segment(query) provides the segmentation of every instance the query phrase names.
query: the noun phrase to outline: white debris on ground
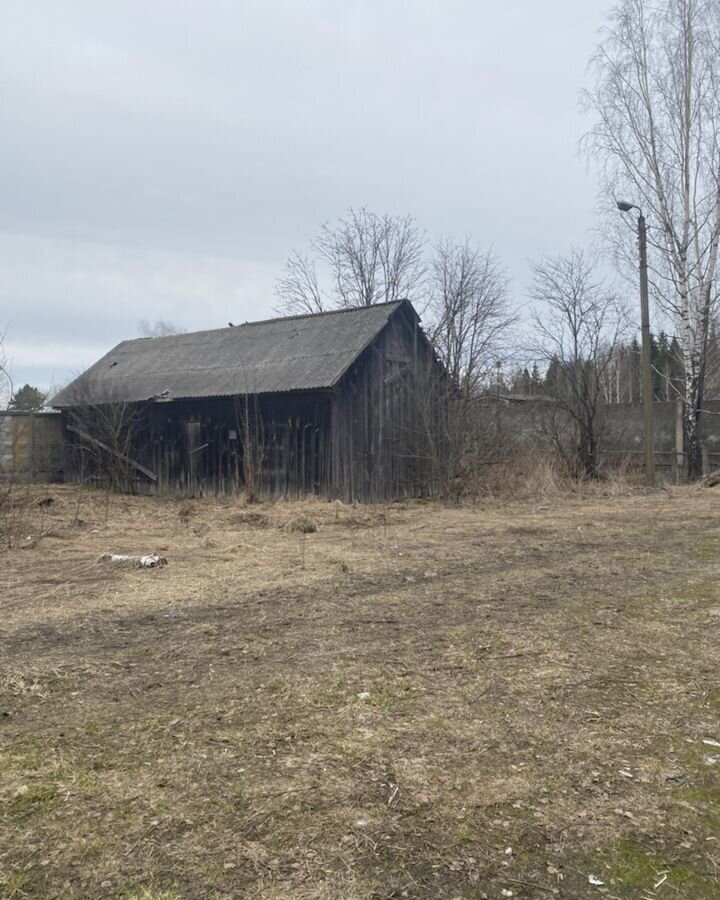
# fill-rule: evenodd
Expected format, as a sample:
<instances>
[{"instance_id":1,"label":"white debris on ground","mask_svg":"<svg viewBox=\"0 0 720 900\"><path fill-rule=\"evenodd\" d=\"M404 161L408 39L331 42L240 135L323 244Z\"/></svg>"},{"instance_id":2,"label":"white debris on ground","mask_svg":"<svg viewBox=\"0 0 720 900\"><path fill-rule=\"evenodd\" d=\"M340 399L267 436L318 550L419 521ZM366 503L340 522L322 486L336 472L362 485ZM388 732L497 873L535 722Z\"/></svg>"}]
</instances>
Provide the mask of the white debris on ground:
<instances>
[{"instance_id":1,"label":"white debris on ground","mask_svg":"<svg viewBox=\"0 0 720 900\"><path fill-rule=\"evenodd\" d=\"M104 562L109 562L113 565L124 566L132 568L157 568L167 565L167 559L155 553L140 555L133 555L102 553L98 560Z\"/></svg>"}]
</instances>

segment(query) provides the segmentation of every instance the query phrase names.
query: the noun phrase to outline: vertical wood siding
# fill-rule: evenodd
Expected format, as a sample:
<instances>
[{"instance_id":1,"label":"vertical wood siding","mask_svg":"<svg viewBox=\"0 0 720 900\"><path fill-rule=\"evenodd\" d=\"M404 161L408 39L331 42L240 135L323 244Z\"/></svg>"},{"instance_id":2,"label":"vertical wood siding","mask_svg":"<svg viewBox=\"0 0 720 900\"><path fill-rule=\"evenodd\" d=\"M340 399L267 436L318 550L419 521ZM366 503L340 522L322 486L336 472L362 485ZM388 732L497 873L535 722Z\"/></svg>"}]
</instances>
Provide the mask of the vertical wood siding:
<instances>
[{"instance_id":1,"label":"vertical wood siding","mask_svg":"<svg viewBox=\"0 0 720 900\"><path fill-rule=\"evenodd\" d=\"M215 398L155 402L145 407L130 456L158 476L157 484L133 473L131 488L190 496L238 492L244 487L245 453L252 462L261 458L260 495L267 499L298 498L307 495L371 502L427 493L431 478L413 440L417 430L418 366L427 368L431 354L415 318L400 308L373 343L364 351L334 390L268 394L250 398ZM246 448L248 430L245 426L247 415L251 416L258 440Z\"/></svg>"},{"instance_id":2,"label":"vertical wood siding","mask_svg":"<svg viewBox=\"0 0 720 900\"><path fill-rule=\"evenodd\" d=\"M343 379L333 395L331 439L335 472L334 485L338 496L347 501L358 500L366 502L389 500L432 493L432 467L422 439L420 408L427 400L427 375L434 382L441 376L425 338L420 334L418 325L408 316L400 313L393 317L372 345L366 349Z\"/></svg>"}]
</instances>

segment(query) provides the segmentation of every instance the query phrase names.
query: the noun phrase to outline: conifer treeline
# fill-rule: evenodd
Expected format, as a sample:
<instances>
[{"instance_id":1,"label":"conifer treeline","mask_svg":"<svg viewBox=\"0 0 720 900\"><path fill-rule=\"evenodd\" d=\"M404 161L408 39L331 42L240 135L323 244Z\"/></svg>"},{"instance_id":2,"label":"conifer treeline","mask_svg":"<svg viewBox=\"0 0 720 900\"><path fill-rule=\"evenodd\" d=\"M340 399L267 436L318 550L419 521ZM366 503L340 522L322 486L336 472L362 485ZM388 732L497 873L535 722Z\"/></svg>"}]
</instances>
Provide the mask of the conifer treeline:
<instances>
[{"instance_id":1,"label":"conifer treeline","mask_svg":"<svg viewBox=\"0 0 720 900\"><path fill-rule=\"evenodd\" d=\"M620 343L613 349L608 365L604 367L603 382L600 387L602 399L607 403L629 403L640 402L642 398L641 349L638 339L634 338L631 343ZM671 401L683 396L683 367L679 344L675 336L669 336L662 331L657 335L651 335L651 352L654 399L658 401ZM556 396L563 366L560 360L552 358L546 371L542 374L536 365L516 368L506 383L500 375L499 389L514 395L525 396ZM707 358L708 362L705 399L720 399L720 332L716 324L711 330Z\"/></svg>"}]
</instances>

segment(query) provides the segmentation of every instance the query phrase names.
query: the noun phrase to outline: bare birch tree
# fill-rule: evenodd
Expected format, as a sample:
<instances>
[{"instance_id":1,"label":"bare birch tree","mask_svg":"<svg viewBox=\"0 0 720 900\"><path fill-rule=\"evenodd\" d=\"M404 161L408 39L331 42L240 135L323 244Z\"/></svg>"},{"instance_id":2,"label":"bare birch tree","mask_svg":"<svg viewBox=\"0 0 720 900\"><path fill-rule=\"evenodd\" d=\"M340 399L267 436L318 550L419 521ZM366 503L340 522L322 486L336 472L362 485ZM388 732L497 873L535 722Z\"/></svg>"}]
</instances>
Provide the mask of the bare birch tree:
<instances>
[{"instance_id":1,"label":"bare birch tree","mask_svg":"<svg viewBox=\"0 0 720 900\"><path fill-rule=\"evenodd\" d=\"M684 371L684 425L689 477L696 477L702 472L699 426L705 387L709 327L717 297L716 280L720 227L720 0L624 0L616 7L592 62L594 86L584 93L584 105L596 115L596 123L584 138L590 156L601 163L602 186L609 205L614 197L640 205L648 218L652 289L656 303L672 318L678 335ZM634 242L626 224L624 233L616 210L609 211L608 232L620 259L635 261Z\"/></svg>"},{"instance_id":2,"label":"bare birch tree","mask_svg":"<svg viewBox=\"0 0 720 900\"><path fill-rule=\"evenodd\" d=\"M545 430L572 472L583 477L595 477L598 467L599 417L605 376L615 348L627 325L626 315L616 295L595 277L593 265L580 250L573 249L568 257L549 257L530 264L534 280L529 295L538 305L532 314L536 343L530 349L531 354L547 366L544 392L553 401Z\"/></svg>"},{"instance_id":3,"label":"bare birch tree","mask_svg":"<svg viewBox=\"0 0 720 900\"><path fill-rule=\"evenodd\" d=\"M8 359L4 350L6 331L0 332L0 408L6 408L11 400L14 393L14 386Z\"/></svg>"},{"instance_id":4,"label":"bare birch tree","mask_svg":"<svg viewBox=\"0 0 720 900\"><path fill-rule=\"evenodd\" d=\"M302 314L326 309L362 307L407 298L416 300L420 298L425 278L424 248L425 238L412 218L376 214L364 208L357 210L351 208L346 217L322 226L319 234L311 243L311 256L292 252L275 287L279 311ZM327 286L322 285L319 271L326 275Z\"/></svg>"}]
</instances>

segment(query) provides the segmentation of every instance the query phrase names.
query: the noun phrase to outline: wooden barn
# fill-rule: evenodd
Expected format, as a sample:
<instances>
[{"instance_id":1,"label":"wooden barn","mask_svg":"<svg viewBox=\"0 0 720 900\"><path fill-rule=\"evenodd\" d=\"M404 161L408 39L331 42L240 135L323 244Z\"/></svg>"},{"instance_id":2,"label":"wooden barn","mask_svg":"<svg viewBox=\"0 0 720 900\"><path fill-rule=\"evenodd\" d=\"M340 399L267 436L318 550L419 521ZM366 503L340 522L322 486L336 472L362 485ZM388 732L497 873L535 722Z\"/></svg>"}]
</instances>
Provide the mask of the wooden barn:
<instances>
[{"instance_id":1,"label":"wooden barn","mask_svg":"<svg viewBox=\"0 0 720 900\"><path fill-rule=\"evenodd\" d=\"M405 300L368 307L275 319L209 331L130 340L119 344L55 397L52 405L62 411L68 448L70 480L108 480L124 490L152 490L188 495L241 491L266 498L290 498L311 495L367 502L430 494L435 490L435 461L442 445L442 405L438 387L444 378L412 305Z\"/></svg>"}]
</instances>

